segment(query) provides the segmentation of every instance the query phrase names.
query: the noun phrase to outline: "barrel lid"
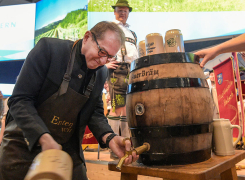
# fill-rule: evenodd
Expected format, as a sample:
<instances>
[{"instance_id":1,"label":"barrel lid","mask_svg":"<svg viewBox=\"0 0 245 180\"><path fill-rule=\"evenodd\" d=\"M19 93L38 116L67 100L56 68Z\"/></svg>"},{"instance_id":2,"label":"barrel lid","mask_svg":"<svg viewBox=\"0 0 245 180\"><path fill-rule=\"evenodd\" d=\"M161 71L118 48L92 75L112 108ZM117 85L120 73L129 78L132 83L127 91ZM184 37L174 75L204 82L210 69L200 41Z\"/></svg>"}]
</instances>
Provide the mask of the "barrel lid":
<instances>
[{"instance_id":1,"label":"barrel lid","mask_svg":"<svg viewBox=\"0 0 245 180\"><path fill-rule=\"evenodd\" d=\"M152 55L144 56L135 60L131 63L131 67L130 71L132 72L133 71L141 68L146 67L153 65L163 64L172 63L195 63L194 58L195 55L193 53L183 52L178 52L176 53L164 53L156 54Z\"/></svg>"}]
</instances>

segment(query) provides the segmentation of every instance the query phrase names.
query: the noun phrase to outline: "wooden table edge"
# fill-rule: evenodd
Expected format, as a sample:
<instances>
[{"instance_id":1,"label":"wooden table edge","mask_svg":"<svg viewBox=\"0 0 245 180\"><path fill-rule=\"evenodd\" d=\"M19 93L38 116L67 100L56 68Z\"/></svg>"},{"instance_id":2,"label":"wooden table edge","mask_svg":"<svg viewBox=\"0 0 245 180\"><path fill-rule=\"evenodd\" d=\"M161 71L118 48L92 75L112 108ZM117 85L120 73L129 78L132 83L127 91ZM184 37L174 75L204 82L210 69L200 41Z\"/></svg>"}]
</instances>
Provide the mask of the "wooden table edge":
<instances>
[{"instance_id":1,"label":"wooden table edge","mask_svg":"<svg viewBox=\"0 0 245 180\"><path fill-rule=\"evenodd\" d=\"M118 162L118 160L109 162L108 165L108 169L112 171L115 171L123 173L141 175L154 177L165 178L173 179L178 177L184 174L186 176L181 178L183 180L203 180L214 177L215 174L219 174L230 169L234 168L235 164L239 162L245 158L245 151L241 150L235 150L235 155L229 156L215 156L213 153L211 159L214 158L212 157L226 159L225 161L220 164L217 164L212 167L211 171L209 166L205 169L201 171L200 170L196 172L194 171L189 173L185 172L186 173L175 171L173 168L182 166L183 165L163 166L153 166L151 169L151 173L150 173L146 170L151 166L147 166L143 165L139 167L132 165L124 166L123 164L121 171L115 168ZM202 164L206 163L211 160L206 161L194 164L187 164L190 166L194 166L197 164ZM145 168L145 171L141 170ZM231 162L232 160L232 164L230 164ZM172 169L168 168L172 167ZM132 170L133 167L133 172Z\"/></svg>"}]
</instances>

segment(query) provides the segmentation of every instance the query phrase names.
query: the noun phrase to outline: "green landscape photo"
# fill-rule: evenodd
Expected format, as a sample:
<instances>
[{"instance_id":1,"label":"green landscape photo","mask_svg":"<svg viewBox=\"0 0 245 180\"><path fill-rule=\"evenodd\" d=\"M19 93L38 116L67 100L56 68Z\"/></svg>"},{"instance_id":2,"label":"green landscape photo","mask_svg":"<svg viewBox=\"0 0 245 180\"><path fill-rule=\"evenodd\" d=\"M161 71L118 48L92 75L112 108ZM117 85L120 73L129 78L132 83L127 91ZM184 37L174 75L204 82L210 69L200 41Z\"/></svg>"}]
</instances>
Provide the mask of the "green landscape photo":
<instances>
[{"instance_id":1,"label":"green landscape photo","mask_svg":"<svg viewBox=\"0 0 245 180\"><path fill-rule=\"evenodd\" d=\"M67 39L75 41L75 40L80 39L82 38L84 34L87 30L87 10L81 9L79 9L68 13L64 19L54 22L51 23L42 28L35 31L35 44L43 37L50 37L62 39Z\"/></svg>"},{"instance_id":2,"label":"green landscape photo","mask_svg":"<svg viewBox=\"0 0 245 180\"><path fill-rule=\"evenodd\" d=\"M245 11L244 0L128 0L129 4L133 9L133 12L200 12L221 11ZM88 7L88 11L93 12L112 12L113 10L111 6L116 4L117 0L89 0Z\"/></svg>"}]
</instances>

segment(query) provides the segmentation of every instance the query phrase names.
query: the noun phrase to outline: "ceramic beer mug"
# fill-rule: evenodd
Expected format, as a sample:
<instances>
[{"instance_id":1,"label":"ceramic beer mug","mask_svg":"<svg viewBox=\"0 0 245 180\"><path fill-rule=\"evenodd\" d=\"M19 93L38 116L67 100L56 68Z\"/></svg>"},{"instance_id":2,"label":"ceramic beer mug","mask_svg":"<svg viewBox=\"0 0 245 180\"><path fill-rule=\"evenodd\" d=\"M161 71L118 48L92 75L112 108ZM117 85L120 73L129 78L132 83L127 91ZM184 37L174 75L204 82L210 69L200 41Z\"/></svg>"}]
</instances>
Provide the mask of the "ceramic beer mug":
<instances>
[{"instance_id":1,"label":"ceramic beer mug","mask_svg":"<svg viewBox=\"0 0 245 180\"><path fill-rule=\"evenodd\" d=\"M138 47L138 52L139 58L145 56L146 56L146 51L145 44L145 40L143 40L139 42Z\"/></svg>"},{"instance_id":2,"label":"ceramic beer mug","mask_svg":"<svg viewBox=\"0 0 245 180\"><path fill-rule=\"evenodd\" d=\"M165 35L165 49L166 53L177 52L185 52L184 45L183 37L181 31L177 29L171 29L173 30L168 30Z\"/></svg>"},{"instance_id":3,"label":"ceramic beer mug","mask_svg":"<svg viewBox=\"0 0 245 180\"><path fill-rule=\"evenodd\" d=\"M156 54L165 53L164 43L163 42L163 38L161 34L159 33L151 33L147 35L145 39L146 55L151 55Z\"/></svg>"},{"instance_id":4,"label":"ceramic beer mug","mask_svg":"<svg viewBox=\"0 0 245 180\"><path fill-rule=\"evenodd\" d=\"M214 150L214 154L222 156L231 155L235 154L235 147L241 138L242 133L241 128L239 125L233 125L231 124L229 119L214 119L213 122L213 132ZM233 128L237 128L239 130L239 134L237 139L234 143L233 140Z\"/></svg>"},{"instance_id":5,"label":"ceramic beer mug","mask_svg":"<svg viewBox=\"0 0 245 180\"><path fill-rule=\"evenodd\" d=\"M70 180L72 179L72 175L73 163L71 158L68 153L65 152L61 150L54 149L50 149L42 152L37 155L33 161L32 165L31 165L27 174L24 180Z\"/></svg>"}]
</instances>

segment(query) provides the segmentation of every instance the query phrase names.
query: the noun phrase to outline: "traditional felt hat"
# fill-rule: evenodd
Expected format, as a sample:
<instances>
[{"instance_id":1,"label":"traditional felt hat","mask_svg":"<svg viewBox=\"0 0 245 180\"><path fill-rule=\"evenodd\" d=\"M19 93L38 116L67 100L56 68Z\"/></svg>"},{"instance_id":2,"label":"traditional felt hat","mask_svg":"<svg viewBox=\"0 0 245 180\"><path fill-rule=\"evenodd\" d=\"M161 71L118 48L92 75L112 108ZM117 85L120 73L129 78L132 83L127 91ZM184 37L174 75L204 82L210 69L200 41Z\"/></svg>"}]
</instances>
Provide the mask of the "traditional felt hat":
<instances>
[{"instance_id":1,"label":"traditional felt hat","mask_svg":"<svg viewBox=\"0 0 245 180\"><path fill-rule=\"evenodd\" d=\"M118 0L116 4L113 6L112 7L114 10L115 8L116 7L128 7L130 12L132 11L132 7L130 7L127 0Z\"/></svg>"}]
</instances>

